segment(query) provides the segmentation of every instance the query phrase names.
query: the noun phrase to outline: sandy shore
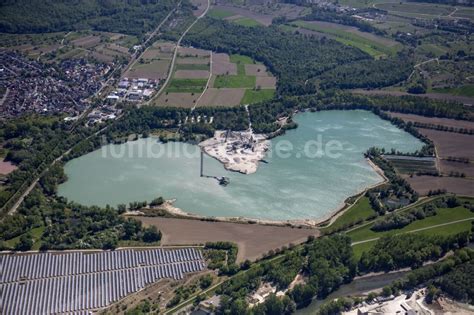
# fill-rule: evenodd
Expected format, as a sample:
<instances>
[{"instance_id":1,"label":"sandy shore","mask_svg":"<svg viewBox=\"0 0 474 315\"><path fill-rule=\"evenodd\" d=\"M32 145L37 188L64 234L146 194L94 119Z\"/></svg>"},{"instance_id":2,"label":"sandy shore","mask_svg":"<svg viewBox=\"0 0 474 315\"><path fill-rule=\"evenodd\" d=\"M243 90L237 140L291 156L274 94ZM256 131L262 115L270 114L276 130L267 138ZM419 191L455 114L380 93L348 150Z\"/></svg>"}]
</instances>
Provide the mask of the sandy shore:
<instances>
[{"instance_id":1,"label":"sandy shore","mask_svg":"<svg viewBox=\"0 0 474 315\"><path fill-rule=\"evenodd\" d=\"M314 228L322 225L329 226L339 217L353 205L369 190L380 185L385 184L388 180L381 169L367 158L369 164L384 180L362 189L350 197L359 196L352 204L349 204L344 201L334 210L322 217L317 219L305 219L283 220L273 220L259 219L244 217L224 217L204 216L187 212L173 205L177 199L166 200L164 204L156 208L162 210L163 210L173 216L194 219L208 219L214 221L222 222L245 223L255 223L263 225L285 226ZM143 211L135 213L127 213L127 215L144 215Z\"/></svg>"}]
</instances>

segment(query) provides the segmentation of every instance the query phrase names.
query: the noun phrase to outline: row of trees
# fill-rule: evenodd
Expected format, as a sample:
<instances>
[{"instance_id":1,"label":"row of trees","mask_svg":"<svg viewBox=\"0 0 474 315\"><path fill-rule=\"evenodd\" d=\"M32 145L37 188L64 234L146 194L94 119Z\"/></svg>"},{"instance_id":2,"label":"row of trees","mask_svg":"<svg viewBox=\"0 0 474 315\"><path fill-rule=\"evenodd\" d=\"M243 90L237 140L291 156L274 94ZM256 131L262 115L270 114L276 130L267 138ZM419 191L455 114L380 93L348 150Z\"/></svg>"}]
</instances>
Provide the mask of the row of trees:
<instances>
[{"instance_id":1,"label":"row of trees","mask_svg":"<svg viewBox=\"0 0 474 315\"><path fill-rule=\"evenodd\" d=\"M373 248L368 251L363 253L358 266L361 272L397 270L406 267L418 268L422 266L423 262L430 260L435 260L443 256L450 250L465 247L469 241L469 232L464 232L450 237L409 234L404 234L396 236L387 236L378 240Z\"/></svg>"},{"instance_id":2,"label":"row of trees","mask_svg":"<svg viewBox=\"0 0 474 315\"><path fill-rule=\"evenodd\" d=\"M417 220L421 220L427 217L433 216L437 215L436 208L433 204L428 204L421 208L412 209L408 211L400 212L395 213L386 215L381 219L376 221L370 230L377 231L385 231L395 229L399 229L410 224L412 222Z\"/></svg>"},{"instance_id":3,"label":"row of trees","mask_svg":"<svg viewBox=\"0 0 474 315\"><path fill-rule=\"evenodd\" d=\"M0 206L7 208L5 204L8 200L8 207L16 201L12 198L17 190L23 189L30 183L34 176L41 173L51 162L74 144L77 143L95 131L93 128L77 127L73 133L69 131L70 126L61 121L61 117L56 116L44 117L31 115L0 122L0 142L8 153L5 158L6 161L10 161L18 166L18 169L8 175L5 182L4 187L0 193ZM58 172L58 181L64 180L64 176L58 168L55 168L51 171ZM45 178L43 181L46 187L51 178ZM47 190L51 190L51 184Z\"/></svg>"}]
</instances>

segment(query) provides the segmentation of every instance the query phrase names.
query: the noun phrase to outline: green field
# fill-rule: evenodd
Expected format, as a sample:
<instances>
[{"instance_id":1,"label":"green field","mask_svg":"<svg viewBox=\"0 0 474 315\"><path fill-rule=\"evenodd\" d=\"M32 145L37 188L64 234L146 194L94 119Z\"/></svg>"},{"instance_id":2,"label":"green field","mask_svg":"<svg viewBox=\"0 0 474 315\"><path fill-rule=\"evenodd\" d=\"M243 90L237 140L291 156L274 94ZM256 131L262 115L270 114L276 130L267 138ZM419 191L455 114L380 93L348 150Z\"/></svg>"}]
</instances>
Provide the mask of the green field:
<instances>
[{"instance_id":1,"label":"green field","mask_svg":"<svg viewBox=\"0 0 474 315\"><path fill-rule=\"evenodd\" d=\"M394 55L403 47L399 44L389 47L385 44L359 35L353 32L348 31L338 28L334 28L330 27L307 22L305 21L294 21L292 25L323 33L330 35L337 41L341 42L343 44L355 47L363 51L376 58L381 57L387 55Z\"/></svg>"},{"instance_id":2,"label":"green field","mask_svg":"<svg viewBox=\"0 0 474 315\"><path fill-rule=\"evenodd\" d=\"M474 85L465 85L465 86L454 88L453 88L433 89L433 92L444 93L450 94L458 96L474 97Z\"/></svg>"},{"instance_id":3,"label":"green field","mask_svg":"<svg viewBox=\"0 0 474 315\"><path fill-rule=\"evenodd\" d=\"M247 56L234 54L230 56L230 62L237 64L237 75L218 75L215 80L213 87L218 88L241 88L254 89L256 85L256 76L247 76L245 73L245 64L254 64L253 59Z\"/></svg>"},{"instance_id":4,"label":"green field","mask_svg":"<svg viewBox=\"0 0 474 315\"><path fill-rule=\"evenodd\" d=\"M375 245L376 241L371 241L373 242L368 242L354 245L352 247L354 254L355 257L358 261L361 257L363 252L369 251L374 245Z\"/></svg>"},{"instance_id":5,"label":"green field","mask_svg":"<svg viewBox=\"0 0 474 315\"><path fill-rule=\"evenodd\" d=\"M361 220L365 220L371 216L375 215L376 213L371 206L368 197L363 196L352 206L351 206L339 217L336 220L333 224L328 227L322 230L336 230L343 227L355 224L356 222Z\"/></svg>"},{"instance_id":6,"label":"green field","mask_svg":"<svg viewBox=\"0 0 474 315\"><path fill-rule=\"evenodd\" d=\"M208 17L219 19L224 19L235 15L234 13L226 10L220 9L215 9L216 8L209 10L209 12L207 14Z\"/></svg>"},{"instance_id":7,"label":"green field","mask_svg":"<svg viewBox=\"0 0 474 315\"><path fill-rule=\"evenodd\" d=\"M409 232L415 230L420 229L464 219L472 218L474 221L474 214L469 210L461 206L454 208L441 208L437 209L437 215L420 220L415 221L401 229L394 229L382 232L375 232L370 229L373 223L354 230L347 233L354 242L377 238L387 235L391 235ZM457 232L451 225L441 226L441 230ZM470 225L470 221L467 221Z\"/></svg>"},{"instance_id":8,"label":"green field","mask_svg":"<svg viewBox=\"0 0 474 315\"><path fill-rule=\"evenodd\" d=\"M255 62L252 58L244 55L235 54L231 54L233 55L230 55L230 62L238 64L254 64Z\"/></svg>"},{"instance_id":9,"label":"green field","mask_svg":"<svg viewBox=\"0 0 474 315\"><path fill-rule=\"evenodd\" d=\"M246 89L244 96L241 101L241 104L249 104L258 103L263 101L272 99L274 97L275 91L274 89L268 89L254 90L248 89L247 91Z\"/></svg>"},{"instance_id":10,"label":"green field","mask_svg":"<svg viewBox=\"0 0 474 315\"><path fill-rule=\"evenodd\" d=\"M262 26L262 24L255 20L247 17L241 17L231 21L233 22L240 25L250 27Z\"/></svg>"},{"instance_id":11,"label":"green field","mask_svg":"<svg viewBox=\"0 0 474 315\"><path fill-rule=\"evenodd\" d=\"M207 79L172 79L172 80L165 92L187 93L200 93L204 90L207 83Z\"/></svg>"},{"instance_id":12,"label":"green field","mask_svg":"<svg viewBox=\"0 0 474 315\"><path fill-rule=\"evenodd\" d=\"M447 236L471 230L472 221L465 221L461 222L455 223L448 225L436 227L430 229L419 231L414 233L418 234L429 235L434 235ZM361 257L362 253L367 251L371 249L376 243L375 239L374 241L369 242L357 244L352 247L354 252L355 257L358 259Z\"/></svg>"},{"instance_id":13,"label":"green field","mask_svg":"<svg viewBox=\"0 0 474 315\"><path fill-rule=\"evenodd\" d=\"M256 78L255 76L235 75L221 75L217 76L214 82L214 87L217 88L247 88L251 89L255 87L256 83Z\"/></svg>"}]
</instances>

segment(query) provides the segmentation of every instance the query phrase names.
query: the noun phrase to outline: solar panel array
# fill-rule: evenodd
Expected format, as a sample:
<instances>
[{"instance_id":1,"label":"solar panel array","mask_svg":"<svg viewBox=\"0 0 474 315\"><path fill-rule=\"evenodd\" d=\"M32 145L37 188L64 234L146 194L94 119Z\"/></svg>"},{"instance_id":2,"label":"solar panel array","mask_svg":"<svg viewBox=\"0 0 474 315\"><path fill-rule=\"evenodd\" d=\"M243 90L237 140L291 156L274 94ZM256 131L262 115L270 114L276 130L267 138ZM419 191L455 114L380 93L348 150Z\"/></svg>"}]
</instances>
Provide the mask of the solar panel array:
<instances>
[{"instance_id":1,"label":"solar panel array","mask_svg":"<svg viewBox=\"0 0 474 315\"><path fill-rule=\"evenodd\" d=\"M120 250L109 252L99 252L95 253L79 252L55 254L51 253L0 255L0 277L1 297L0 314L28 314L87 313L87 310L102 308L163 278L182 279L185 273L202 271L205 267L201 251L193 248L183 248L170 250L159 249L141 250Z\"/></svg>"}]
</instances>

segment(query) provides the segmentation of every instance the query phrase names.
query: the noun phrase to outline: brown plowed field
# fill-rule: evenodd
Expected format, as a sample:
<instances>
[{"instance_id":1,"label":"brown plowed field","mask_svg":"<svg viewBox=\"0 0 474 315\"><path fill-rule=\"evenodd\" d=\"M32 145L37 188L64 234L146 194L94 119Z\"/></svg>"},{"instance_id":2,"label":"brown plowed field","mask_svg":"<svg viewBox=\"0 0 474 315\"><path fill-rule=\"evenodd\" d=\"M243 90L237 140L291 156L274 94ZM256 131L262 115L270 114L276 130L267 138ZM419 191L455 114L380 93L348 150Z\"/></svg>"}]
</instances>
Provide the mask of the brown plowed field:
<instances>
[{"instance_id":1,"label":"brown plowed field","mask_svg":"<svg viewBox=\"0 0 474 315\"><path fill-rule=\"evenodd\" d=\"M177 58L176 59L176 63L179 64L208 64L209 62L209 58L205 58L187 57L179 57Z\"/></svg>"},{"instance_id":2,"label":"brown plowed field","mask_svg":"<svg viewBox=\"0 0 474 315\"><path fill-rule=\"evenodd\" d=\"M220 53L217 53L212 55L212 68L211 70L213 75L226 75L224 74L232 75L236 75L237 73L237 67L235 63L231 63L229 57L229 55Z\"/></svg>"},{"instance_id":3,"label":"brown plowed field","mask_svg":"<svg viewBox=\"0 0 474 315\"><path fill-rule=\"evenodd\" d=\"M174 78L178 78L195 79L207 79L209 76L209 71L203 70L177 70L174 75Z\"/></svg>"},{"instance_id":4,"label":"brown plowed field","mask_svg":"<svg viewBox=\"0 0 474 315\"><path fill-rule=\"evenodd\" d=\"M207 57L210 55L210 51L191 47L180 47L178 51L178 55L181 56L203 57Z\"/></svg>"},{"instance_id":5,"label":"brown plowed field","mask_svg":"<svg viewBox=\"0 0 474 315\"><path fill-rule=\"evenodd\" d=\"M445 158L449 156L458 157L465 157L474 158L474 135L470 135L457 133L440 131L436 130L426 129L421 129L420 127L419 132L424 135L431 139L434 143L436 147L439 156Z\"/></svg>"},{"instance_id":6,"label":"brown plowed field","mask_svg":"<svg viewBox=\"0 0 474 315\"><path fill-rule=\"evenodd\" d=\"M461 178L451 177L420 176L415 176L412 178L406 178L406 179L412 187L414 189L421 195L426 195L430 190L445 189L449 192L457 194L462 195L474 196L474 180Z\"/></svg>"},{"instance_id":7,"label":"brown plowed field","mask_svg":"<svg viewBox=\"0 0 474 315\"><path fill-rule=\"evenodd\" d=\"M257 76L256 79L256 86L261 88L264 89L274 89L276 86L276 79L275 77L261 76L263 77Z\"/></svg>"},{"instance_id":8,"label":"brown plowed field","mask_svg":"<svg viewBox=\"0 0 474 315\"><path fill-rule=\"evenodd\" d=\"M199 93L195 93L193 96L192 93L163 93L163 94L159 96L157 100L155 101L155 105L160 106L183 107L190 108L194 106L194 101L196 101L199 96Z\"/></svg>"},{"instance_id":9,"label":"brown plowed field","mask_svg":"<svg viewBox=\"0 0 474 315\"><path fill-rule=\"evenodd\" d=\"M472 163L462 163L453 161L441 160L439 162L440 167L440 171L444 174L449 175L451 171L452 172L455 172L464 173L466 177L473 177L474 179L474 164ZM474 181L473 184L474 186Z\"/></svg>"},{"instance_id":10,"label":"brown plowed field","mask_svg":"<svg viewBox=\"0 0 474 315\"><path fill-rule=\"evenodd\" d=\"M245 74L251 76L255 76L259 77L260 76L264 77L268 77L268 76L265 65L259 64L245 64Z\"/></svg>"},{"instance_id":11,"label":"brown plowed field","mask_svg":"<svg viewBox=\"0 0 474 315\"><path fill-rule=\"evenodd\" d=\"M206 106L234 106L239 105L245 93L245 89L233 88L219 88L221 89L213 88L208 88L205 92L199 103Z\"/></svg>"},{"instance_id":12,"label":"brown plowed field","mask_svg":"<svg viewBox=\"0 0 474 315\"><path fill-rule=\"evenodd\" d=\"M255 260L259 258L270 250L274 250L283 246L287 246L291 243L296 244L304 242L309 235L319 236L319 231L314 229L302 229L287 227L268 226L255 224L241 224L225 222L208 222L196 220L164 218L154 217L137 217L146 225L154 225L163 233L162 244L167 245L202 244L206 242L219 241L230 241L236 243L239 248L237 260L240 262L246 259Z\"/></svg>"}]
</instances>

